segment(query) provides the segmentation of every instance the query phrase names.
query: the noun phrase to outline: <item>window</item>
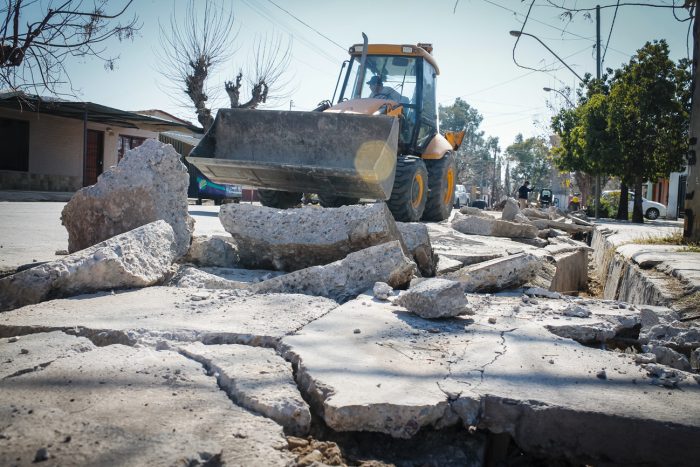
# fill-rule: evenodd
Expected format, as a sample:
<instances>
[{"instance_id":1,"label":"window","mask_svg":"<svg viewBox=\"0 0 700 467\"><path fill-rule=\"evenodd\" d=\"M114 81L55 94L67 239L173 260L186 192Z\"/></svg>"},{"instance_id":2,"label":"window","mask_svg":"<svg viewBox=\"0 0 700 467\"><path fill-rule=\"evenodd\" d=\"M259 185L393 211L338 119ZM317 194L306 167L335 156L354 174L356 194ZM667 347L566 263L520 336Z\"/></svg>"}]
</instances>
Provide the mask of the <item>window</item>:
<instances>
[{"instance_id":1,"label":"window","mask_svg":"<svg viewBox=\"0 0 700 467\"><path fill-rule=\"evenodd\" d=\"M123 157L127 151L135 148L141 145L146 139L142 137L138 137L123 135L119 135L118 153L118 157L117 161L119 162Z\"/></svg>"},{"instance_id":2,"label":"window","mask_svg":"<svg viewBox=\"0 0 700 467\"><path fill-rule=\"evenodd\" d=\"M0 118L0 140L4 148L0 152L0 170L6 170L27 172L29 168L28 166L29 152L29 122L25 121L2 118Z\"/></svg>"}]
</instances>

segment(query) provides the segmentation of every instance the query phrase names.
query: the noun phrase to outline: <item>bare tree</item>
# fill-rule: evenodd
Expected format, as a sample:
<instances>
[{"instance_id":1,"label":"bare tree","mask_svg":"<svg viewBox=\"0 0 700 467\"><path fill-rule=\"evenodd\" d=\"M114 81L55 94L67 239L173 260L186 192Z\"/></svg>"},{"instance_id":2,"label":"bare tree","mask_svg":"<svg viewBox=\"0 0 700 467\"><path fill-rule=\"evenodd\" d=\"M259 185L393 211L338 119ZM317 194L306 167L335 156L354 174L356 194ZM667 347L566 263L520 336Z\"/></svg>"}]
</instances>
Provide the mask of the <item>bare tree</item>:
<instances>
[{"instance_id":1,"label":"bare tree","mask_svg":"<svg viewBox=\"0 0 700 467\"><path fill-rule=\"evenodd\" d=\"M139 28L137 16L132 17L126 24L114 23L118 18L122 17L134 0L121 1L121 6L113 10L107 10L107 0L96 1L89 9L79 0L49 1L47 6L43 7L35 0L6 0L4 6L0 6L0 85L15 91L33 90L37 95L44 91L57 95L60 86L71 82L65 66L66 60L72 56L91 56L103 60L107 69L113 69L117 58L105 56L105 42L110 39L132 39Z\"/></svg>"},{"instance_id":2,"label":"bare tree","mask_svg":"<svg viewBox=\"0 0 700 467\"><path fill-rule=\"evenodd\" d=\"M238 34L234 31L234 15L227 3L221 4L210 0L195 3L204 7L197 10L194 0L190 0L182 22L174 11L167 27L160 26L160 45L159 58L163 66L161 73L180 92L184 92L190 105L194 105L199 123L207 130L213 123L210 98L217 92L208 86L208 80L216 69L230 60L237 51L235 44ZM256 108L274 95L280 95L287 83L282 79L290 59L291 45L284 46L282 39L265 38L256 41L250 67L245 71L241 68L234 80L225 82L224 88L229 97L231 108ZM241 103L241 93L249 87L251 98Z\"/></svg>"}]
</instances>

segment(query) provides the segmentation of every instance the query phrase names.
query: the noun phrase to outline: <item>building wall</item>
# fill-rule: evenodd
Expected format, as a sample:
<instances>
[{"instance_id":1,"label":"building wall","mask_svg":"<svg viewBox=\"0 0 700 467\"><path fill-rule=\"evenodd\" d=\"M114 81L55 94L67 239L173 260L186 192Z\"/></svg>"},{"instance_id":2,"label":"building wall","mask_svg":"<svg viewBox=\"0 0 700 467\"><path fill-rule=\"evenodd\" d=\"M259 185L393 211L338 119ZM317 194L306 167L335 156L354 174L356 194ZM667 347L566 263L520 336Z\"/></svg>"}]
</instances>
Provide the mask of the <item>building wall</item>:
<instances>
[{"instance_id":1,"label":"building wall","mask_svg":"<svg viewBox=\"0 0 700 467\"><path fill-rule=\"evenodd\" d=\"M75 191L82 187L83 177L83 120L58 117L29 111L18 111L0 108L0 118L9 118L29 122L29 172L0 171L0 189L52 191ZM120 134L150 138L157 138L157 133L149 131L124 128L114 126L88 122L87 128L104 132L103 171L117 163L117 150L118 138Z\"/></svg>"}]
</instances>

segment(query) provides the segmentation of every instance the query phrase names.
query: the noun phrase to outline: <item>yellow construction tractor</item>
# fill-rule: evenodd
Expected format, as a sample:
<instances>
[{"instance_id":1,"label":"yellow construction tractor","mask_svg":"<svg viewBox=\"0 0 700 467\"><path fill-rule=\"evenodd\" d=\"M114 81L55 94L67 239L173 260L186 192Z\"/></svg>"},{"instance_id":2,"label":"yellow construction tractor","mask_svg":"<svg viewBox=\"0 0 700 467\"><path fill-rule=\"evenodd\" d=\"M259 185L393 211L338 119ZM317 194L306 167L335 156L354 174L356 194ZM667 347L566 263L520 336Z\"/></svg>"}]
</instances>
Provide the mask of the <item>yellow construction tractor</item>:
<instances>
[{"instance_id":1,"label":"yellow construction tractor","mask_svg":"<svg viewBox=\"0 0 700 467\"><path fill-rule=\"evenodd\" d=\"M430 44L406 45L367 44L366 40L349 48L350 60L344 62L336 88L341 88L336 102L324 101L315 111L305 112L223 109L219 111L212 127L187 159L213 181L258 187L262 205L287 209L300 204L303 193L316 193L322 206L331 207L357 203L361 199L384 200L398 221L438 221L448 218L452 208L456 179L455 152L461 143L464 132L446 132L444 136L439 133L436 94L436 78L439 72Z\"/></svg>"}]
</instances>

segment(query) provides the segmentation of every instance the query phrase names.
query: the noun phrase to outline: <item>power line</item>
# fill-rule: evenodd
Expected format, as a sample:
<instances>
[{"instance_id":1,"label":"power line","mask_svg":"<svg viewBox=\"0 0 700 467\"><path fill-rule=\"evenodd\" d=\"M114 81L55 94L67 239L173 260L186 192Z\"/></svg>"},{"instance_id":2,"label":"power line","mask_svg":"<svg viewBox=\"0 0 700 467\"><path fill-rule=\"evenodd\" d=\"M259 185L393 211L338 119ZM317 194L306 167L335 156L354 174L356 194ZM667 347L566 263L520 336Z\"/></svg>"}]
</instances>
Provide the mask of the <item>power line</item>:
<instances>
[{"instance_id":1,"label":"power line","mask_svg":"<svg viewBox=\"0 0 700 467\"><path fill-rule=\"evenodd\" d=\"M601 62L601 67L602 69L602 65L605 61L605 57L608 49L611 36L615 22L619 7L620 3L620 0L617 0L617 4L614 13L609 32L608 37L606 41L606 45Z\"/></svg>"},{"instance_id":2,"label":"power line","mask_svg":"<svg viewBox=\"0 0 700 467\"><path fill-rule=\"evenodd\" d=\"M340 48L341 50L346 51L346 48L336 42L328 37L299 18L287 10L283 8L273 1L271 0L267 0L276 7L290 16L302 24L330 42Z\"/></svg>"}]
</instances>

